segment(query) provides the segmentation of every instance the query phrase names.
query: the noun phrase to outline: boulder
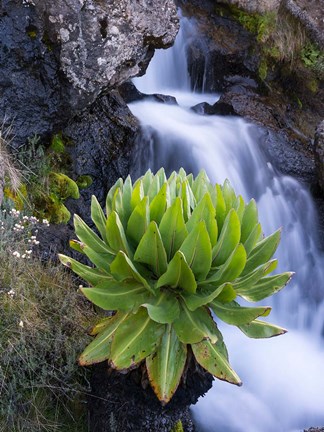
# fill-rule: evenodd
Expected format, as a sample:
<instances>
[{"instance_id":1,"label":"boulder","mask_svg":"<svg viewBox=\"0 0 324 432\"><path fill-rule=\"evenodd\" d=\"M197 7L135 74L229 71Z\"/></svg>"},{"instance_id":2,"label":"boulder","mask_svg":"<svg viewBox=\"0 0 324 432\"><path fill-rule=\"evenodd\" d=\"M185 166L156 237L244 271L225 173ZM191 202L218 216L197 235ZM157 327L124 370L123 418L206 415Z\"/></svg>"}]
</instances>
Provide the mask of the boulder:
<instances>
[{"instance_id":1,"label":"boulder","mask_svg":"<svg viewBox=\"0 0 324 432\"><path fill-rule=\"evenodd\" d=\"M0 8L0 86L1 90L0 109L0 118L12 123L15 136L14 142L17 147L26 142L26 138L35 134L43 136L64 128L68 120L90 106L100 94L105 93L130 78L144 72L153 54L155 48L166 48L172 44L177 33L179 25L175 6L172 0L133 1L59 0L53 2L49 0L2 0Z\"/></svg>"}]
</instances>

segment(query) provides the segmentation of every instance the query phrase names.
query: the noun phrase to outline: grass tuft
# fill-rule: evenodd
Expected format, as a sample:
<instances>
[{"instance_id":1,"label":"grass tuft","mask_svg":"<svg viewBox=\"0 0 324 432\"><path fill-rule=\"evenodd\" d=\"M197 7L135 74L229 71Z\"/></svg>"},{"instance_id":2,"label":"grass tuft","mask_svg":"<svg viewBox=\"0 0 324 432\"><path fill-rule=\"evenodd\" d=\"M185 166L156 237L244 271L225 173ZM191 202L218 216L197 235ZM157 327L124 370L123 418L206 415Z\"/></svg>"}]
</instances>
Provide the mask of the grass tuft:
<instances>
[{"instance_id":1,"label":"grass tuft","mask_svg":"<svg viewBox=\"0 0 324 432\"><path fill-rule=\"evenodd\" d=\"M86 368L82 368L77 365L77 358L89 341L86 331L93 322L95 314L92 308L75 289L76 284L71 274L60 265L50 262L43 264L33 256L33 247L37 247L37 241L33 231L37 227L15 210L0 212L0 225L5 228L0 231L0 259L1 265L0 280L0 432L40 431L77 432L87 431L86 397L89 387ZM32 250L23 258L23 250ZM17 225L23 226L25 222L25 227L14 231Z\"/></svg>"}]
</instances>

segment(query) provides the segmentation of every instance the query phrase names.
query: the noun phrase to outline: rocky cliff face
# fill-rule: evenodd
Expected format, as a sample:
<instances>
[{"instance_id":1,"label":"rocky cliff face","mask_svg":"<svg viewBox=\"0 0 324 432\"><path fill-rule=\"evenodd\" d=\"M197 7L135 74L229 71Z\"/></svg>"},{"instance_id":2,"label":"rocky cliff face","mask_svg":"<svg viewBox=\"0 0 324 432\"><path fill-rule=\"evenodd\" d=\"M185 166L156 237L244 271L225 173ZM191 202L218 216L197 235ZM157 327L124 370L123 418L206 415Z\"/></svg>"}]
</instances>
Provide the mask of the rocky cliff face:
<instances>
[{"instance_id":1,"label":"rocky cliff face","mask_svg":"<svg viewBox=\"0 0 324 432\"><path fill-rule=\"evenodd\" d=\"M274 2L270 1L261 2L197 0L177 0L185 16L194 17L197 25L197 36L188 47L189 70L193 87L203 88L207 91L223 92L219 102L212 107L205 106L195 108L207 114L231 114L242 116L270 130L269 137L266 144L271 159L280 170L315 185L316 179L312 142L317 124L321 121L324 110L322 63L323 53L320 48L320 40L316 38L317 31L311 31L301 19L302 15L317 30L321 28L322 23L319 12L317 23L306 8L313 10L318 2L314 0L311 8L305 1L306 9L301 7L303 0ZM297 15L292 13L292 5L301 12Z\"/></svg>"}]
</instances>

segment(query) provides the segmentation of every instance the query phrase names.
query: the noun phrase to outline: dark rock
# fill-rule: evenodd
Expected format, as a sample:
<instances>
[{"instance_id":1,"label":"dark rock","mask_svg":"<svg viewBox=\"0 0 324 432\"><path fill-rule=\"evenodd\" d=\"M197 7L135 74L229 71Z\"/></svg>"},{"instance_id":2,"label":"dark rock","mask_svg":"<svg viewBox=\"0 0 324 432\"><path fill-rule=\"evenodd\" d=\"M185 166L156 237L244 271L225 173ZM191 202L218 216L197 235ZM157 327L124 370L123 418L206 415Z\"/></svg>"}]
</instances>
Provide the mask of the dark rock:
<instances>
[{"instance_id":1,"label":"dark rock","mask_svg":"<svg viewBox=\"0 0 324 432\"><path fill-rule=\"evenodd\" d=\"M222 102L218 102L213 105L211 105L205 102L202 102L190 108L194 111L199 114L204 115L237 115L231 104L229 104Z\"/></svg>"},{"instance_id":2,"label":"dark rock","mask_svg":"<svg viewBox=\"0 0 324 432\"><path fill-rule=\"evenodd\" d=\"M315 163L316 171L318 177L318 181L321 188L324 193L324 119L318 126L316 130L314 144Z\"/></svg>"},{"instance_id":3,"label":"dark rock","mask_svg":"<svg viewBox=\"0 0 324 432\"><path fill-rule=\"evenodd\" d=\"M324 432L324 426L322 429L321 427L317 428L311 427L313 428L308 429L304 429L304 432Z\"/></svg>"},{"instance_id":4,"label":"dark rock","mask_svg":"<svg viewBox=\"0 0 324 432\"><path fill-rule=\"evenodd\" d=\"M121 84L118 88L118 90L120 94L126 103L130 103L143 100L143 98L144 100L146 95L140 92L133 83L132 81L126 81L125 83Z\"/></svg>"},{"instance_id":5,"label":"dark rock","mask_svg":"<svg viewBox=\"0 0 324 432\"><path fill-rule=\"evenodd\" d=\"M189 405L197 402L198 398L209 390L213 380L212 376L195 363L193 358L186 375L186 381L181 383L174 396L166 406L162 407L149 385L144 365L126 374L122 374L111 369L104 363L94 367L91 383L92 393L89 399L90 419L90 431L101 432L170 432L179 419L181 420L185 432L193 432L194 428L189 411Z\"/></svg>"},{"instance_id":6,"label":"dark rock","mask_svg":"<svg viewBox=\"0 0 324 432\"><path fill-rule=\"evenodd\" d=\"M139 91L136 87L131 81L127 81L118 87L118 91L125 101L126 103L130 103L143 100L152 100L156 102L171 104L177 104L176 98L172 96L168 95L160 94L145 94Z\"/></svg>"},{"instance_id":7,"label":"dark rock","mask_svg":"<svg viewBox=\"0 0 324 432\"><path fill-rule=\"evenodd\" d=\"M178 20L173 0L168 0L147 2L109 1L59 0L55 2L48 0L2 0L0 8L0 84L2 92L0 102L0 119L12 122L15 136L14 144L18 146L26 142L26 138L35 134L43 136L64 128L68 120L92 104L100 94L109 90L130 78L144 72L153 54L155 48L165 48L172 44L178 29Z\"/></svg>"},{"instance_id":8,"label":"dark rock","mask_svg":"<svg viewBox=\"0 0 324 432\"><path fill-rule=\"evenodd\" d=\"M153 94L151 95L147 95L147 99L152 99L152 100L157 102L164 103L168 104L177 105L177 101L175 97L169 95L159 94Z\"/></svg>"},{"instance_id":9,"label":"dark rock","mask_svg":"<svg viewBox=\"0 0 324 432\"><path fill-rule=\"evenodd\" d=\"M64 135L68 138L71 143L67 148L73 164L72 172L75 177L86 175L90 176L92 180L91 186L81 191L81 196L79 200L69 200L66 205L72 213L77 212L83 218L89 222L89 210L91 195L96 195L100 203L104 205L107 192L114 182L120 177L124 178L128 175L132 161L131 155L134 141L139 130L138 120L133 116L125 103L117 91L112 91L106 96L100 98L88 109L72 119L63 130Z\"/></svg>"}]
</instances>

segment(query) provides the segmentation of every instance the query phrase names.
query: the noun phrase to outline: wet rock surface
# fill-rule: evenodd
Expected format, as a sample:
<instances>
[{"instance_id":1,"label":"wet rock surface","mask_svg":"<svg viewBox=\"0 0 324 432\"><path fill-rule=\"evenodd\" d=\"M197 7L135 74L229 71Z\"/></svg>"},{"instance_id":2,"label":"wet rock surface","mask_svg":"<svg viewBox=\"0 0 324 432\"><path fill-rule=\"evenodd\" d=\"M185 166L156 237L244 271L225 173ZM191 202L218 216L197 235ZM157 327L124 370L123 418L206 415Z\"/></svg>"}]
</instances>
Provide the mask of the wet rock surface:
<instances>
[{"instance_id":1,"label":"wet rock surface","mask_svg":"<svg viewBox=\"0 0 324 432\"><path fill-rule=\"evenodd\" d=\"M194 432L194 428L189 411L189 405L197 402L198 397L206 393L212 386L213 377L208 373L204 372L197 364L191 363L186 376L186 384L181 383L172 400L163 408L148 384L148 379L143 366L126 374L121 374L109 368L106 362L93 367L93 372L91 384L93 390L89 398L90 416L90 432L170 432L177 422L181 420L185 432Z\"/></svg>"}]
</instances>

